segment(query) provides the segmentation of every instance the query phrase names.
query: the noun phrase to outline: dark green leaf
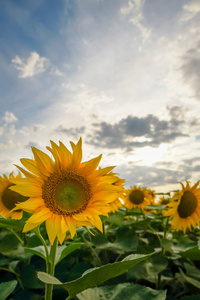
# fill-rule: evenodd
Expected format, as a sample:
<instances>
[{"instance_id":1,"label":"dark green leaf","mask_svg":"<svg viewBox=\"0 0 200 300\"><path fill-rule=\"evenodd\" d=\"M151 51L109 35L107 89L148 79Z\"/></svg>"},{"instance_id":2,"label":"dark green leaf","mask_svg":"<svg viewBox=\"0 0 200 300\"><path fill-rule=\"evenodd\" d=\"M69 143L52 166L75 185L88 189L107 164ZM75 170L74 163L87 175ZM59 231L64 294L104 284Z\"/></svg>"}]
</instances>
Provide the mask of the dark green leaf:
<instances>
[{"instance_id":1,"label":"dark green leaf","mask_svg":"<svg viewBox=\"0 0 200 300\"><path fill-rule=\"evenodd\" d=\"M184 273L181 268L179 270L181 275L185 280L185 281L198 288L199 290L200 288L200 281L192 278L184 274Z\"/></svg>"},{"instance_id":2,"label":"dark green leaf","mask_svg":"<svg viewBox=\"0 0 200 300\"><path fill-rule=\"evenodd\" d=\"M124 252L134 252L137 250L138 242L138 238L136 234L133 231L126 227L120 227L117 232L117 239L115 243L115 246L120 249Z\"/></svg>"},{"instance_id":3,"label":"dark green leaf","mask_svg":"<svg viewBox=\"0 0 200 300\"><path fill-rule=\"evenodd\" d=\"M155 254L148 259L144 261L139 265L138 265L130 270L129 270L127 275L128 279L146 279L150 281L155 281L155 275L156 275L166 269L167 265L168 265L168 261L166 257L159 254Z\"/></svg>"},{"instance_id":4,"label":"dark green leaf","mask_svg":"<svg viewBox=\"0 0 200 300\"><path fill-rule=\"evenodd\" d=\"M24 268L20 270L20 276L22 283L25 288L36 289L44 288L44 284L38 279L37 274L36 268L33 264L29 264L31 265L28 265Z\"/></svg>"},{"instance_id":5,"label":"dark green leaf","mask_svg":"<svg viewBox=\"0 0 200 300\"><path fill-rule=\"evenodd\" d=\"M43 246L37 246L39 247L35 247L31 249L32 248L26 248L26 247L24 248L26 252L31 253L31 254L39 256L45 260L46 260L46 255L45 250Z\"/></svg>"},{"instance_id":6,"label":"dark green leaf","mask_svg":"<svg viewBox=\"0 0 200 300\"><path fill-rule=\"evenodd\" d=\"M0 252L4 254L6 254L10 252L11 252L18 247L19 242L17 238L12 234L8 234L4 236L1 241L0 246Z\"/></svg>"},{"instance_id":7,"label":"dark green leaf","mask_svg":"<svg viewBox=\"0 0 200 300\"><path fill-rule=\"evenodd\" d=\"M10 228L14 229L18 231L22 231L24 225L20 220L8 219L1 217L0 218L0 228Z\"/></svg>"},{"instance_id":8,"label":"dark green leaf","mask_svg":"<svg viewBox=\"0 0 200 300\"><path fill-rule=\"evenodd\" d=\"M1 283L0 286L0 296L1 298L0 297L1 300L5 300L14 290L17 284L17 281L15 280L7 282L5 282Z\"/></svg>"},{"instance_id":9,"label":"dark green leaf","mask_svg":"<svg viewBox=\"0 0 200 300\"><path fill-rule=\"evenodd\" d=\"M196 260L200 261L200 251L197 245L196 246L189 248L185 251L179 252L179 253L182 257L187 258L194 260Z\"/></svg>"},{"instance_id":10,"label":"dark green leaf","mask_svg":"<svg viewBox=\"0 0 200 300\"><path fill-rule=\"evenodd\" d=\"M199 300L200 298L200 294L196 295L194 295L186 296L182 297L181 300Z\"/></svg>"},{"instance_id":11,"label":"dark green leaf","mask_svg":"<svg viewBox=\"0 0 200 300\"><path fill-rule=\"evenodd\" d=\"M79 278L73 281L65 283L62 284L62 287L68 291L69 295L68 300L71 299L77 294L89 288L93 288L110 279L118 276L123 274L128 271L127 270L131 268L140 262L150 257L153 253L146 255L134 254L130 255L124 259L120 262L116 262L112 264L108 264L101 267L89 269ZM46 283L51 283L53 282L49 282L47 277L43 278L45 277L39 271L38 276L38 277ZM54 276L53 278L50 280L54 280ZM41 279L41 275L43 276Z\"/></svg>"},{"instance_id":12,"label":"dark green leaf","mask_svg":"<svg viewBox=\"0 0 200 300\"><path fill-rule=\"evenodd\" d=\"M56 260L55 264L57 264L63 259L70 254L81 247L84 244L81 242L74 242L70 244L66 246L67 245L59 246L58 248L56 256Z\"/></svg>"},{"instance_id":13,"label":"dark green leaf","mask_svg":"<svg viewBox=\"0 0 200 300\"><path fill-rule=\"evenodd\" d=\"M115 286L106 286L98 288L88 289L84 291L77 295L77 298L80 300L96 299L107 300L119 300L123 299L134 300L165 300L166 298L166 291L162 290L154 290L148 287L136 284L125 283L123 284L119 284Z\"/></svg>"}]
</instances>

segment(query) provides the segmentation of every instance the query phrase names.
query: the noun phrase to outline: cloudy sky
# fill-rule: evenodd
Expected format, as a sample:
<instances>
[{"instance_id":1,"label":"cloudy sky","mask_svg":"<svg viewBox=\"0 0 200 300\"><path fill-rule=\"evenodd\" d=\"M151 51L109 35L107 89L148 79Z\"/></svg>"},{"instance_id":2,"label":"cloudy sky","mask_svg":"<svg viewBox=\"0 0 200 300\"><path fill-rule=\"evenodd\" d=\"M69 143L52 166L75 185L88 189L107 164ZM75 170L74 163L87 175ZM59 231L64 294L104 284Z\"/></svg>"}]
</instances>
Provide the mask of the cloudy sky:
<instances>
[{"instance_id":1,"label":"cloudy sky","mask_svg":"<svg viewBox=\"0 0 200 300\"><path fill-rule=\"evenodd\" d=\"M70 140L76 143L81 135L83 139L84 161L103 153L101 166L116 165L115 171L126 180L126 187L133 185L147 186L158 192L166 192L180 187L179 181L189 180L193 183L200 179L200 11L200 0L33 0L2 0L0 6L0 175L14 171L17 175L17 168L12 164L19 164L22 157L32 158L31 146L35 146L46 152L51 140L56 142L60 140L68 146Z\"/></svg>"}]
</instances>

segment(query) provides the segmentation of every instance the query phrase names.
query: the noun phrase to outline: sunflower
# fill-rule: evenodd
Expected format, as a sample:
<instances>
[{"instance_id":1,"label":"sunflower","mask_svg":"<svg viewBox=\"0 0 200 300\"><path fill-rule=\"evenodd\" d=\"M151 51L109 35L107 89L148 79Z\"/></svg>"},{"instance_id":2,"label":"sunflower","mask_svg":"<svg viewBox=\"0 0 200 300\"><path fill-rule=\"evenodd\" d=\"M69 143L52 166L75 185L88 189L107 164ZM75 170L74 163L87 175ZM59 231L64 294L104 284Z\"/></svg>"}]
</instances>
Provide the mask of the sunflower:
<instances>
[{"instance_id":1,"label":"sunflower","mask_svg":"<svg viewBox=\"0 0 200 300\"><path fill-rule=\"evenodd\" d=\"M26 232L36 227L45 221L47 232L51 245L57 236L61 245L64 241L66 233L69 229L72 239L76 233L76 228L83 226L96 226L102 233L102 223L99 216L103 214L107 216L112 207L111 203L118 197L118 191L113 183L116 179L115 176L106 175L115 167L108 167L97 170L102 155L101 155L86 162L82 162L82 139L80 138L77 144L71 143L72 151L71 153L61 141L58 145L51 140L51 147L46 147L53 156L53 160L45 153L34 147L32 149L34 159L21 159L20 161L27 170L17 166L27 178L17 179L13 181L16 185L11 187L12 190L20 193L25 196L30 198L23 203L17 204L17 207L32 214L26 223L23 232Z\"/></svg>"},{"instance_id":2,"label":"sunflower","mask_svg":"<svg viewBox=\"0 0 200 300\"><path fill-rule=\"evenodd\" d=\"M11 211L16 207L16 203L25 201L27 198L14 191L10 191L9 187L13 185L12 180L16 179L13 174L14 173L11 173L8 178L4 173L2 178L0 175L0 215L1 215L6 218L19 219L23 218L22 217L23 213L21 209L17 209L16 211ZM20 171L19 173L16 177L17 180L18 179L22 178Z\"/></svg>"},{"instance_id":3,"label":"sunflower","mask_svg":"<svg viewBox=\"0 0 200 300\"><path fill-rule=\"evenodd\" d=\"M161 196L158 201L157 204L158 205L165 205L169 203L169 198L170 200L169 196L168 198L163 197L165 196Z\"/></svg>"},{"instance_id":4,"label":"sunflower","mask_svg":"<svg viewBox=\"0 0 200 300\"><path fill-rule=\"evenodd\" d=\"M148 193L151 199L150 202L151 204L149 205L155 205L155 201L156 195L155 191L150 189L147 189L147 193Z\"/></svg>"},{"instance_id":5,"label":"sunflower","mask_svg":"<svg viewBox=\"0 0 200 300\"><path fill-rule=\"evenodd\" d=\"M139 208L144 209L146 206L151 204L152 199L152 195L145 187L141 188L142 187L133 186L135 187L130 187L130 189L125 190L124 206L128 208L129 209L135 208Z\"/></svg>"},{"instance_id":6,"label":"sunflower","mask_svg":"<svg viewBox=\"0 0 200 300\"><path fill-rule=\"evenodd\" d=\"M167 205L168 209L167 211L163 211L164 216L169 216L171 220L171 225L173 229L178 230L176 231L181 230L185 233L187 229L191 230L193 226L194 229L198 224L200 220L200 188L196 188L199 184L199 180L192 188L187 180L185 188L181 182L182 190L178 192L176 192L170 201Z\"/></svg>"}]
</instances>

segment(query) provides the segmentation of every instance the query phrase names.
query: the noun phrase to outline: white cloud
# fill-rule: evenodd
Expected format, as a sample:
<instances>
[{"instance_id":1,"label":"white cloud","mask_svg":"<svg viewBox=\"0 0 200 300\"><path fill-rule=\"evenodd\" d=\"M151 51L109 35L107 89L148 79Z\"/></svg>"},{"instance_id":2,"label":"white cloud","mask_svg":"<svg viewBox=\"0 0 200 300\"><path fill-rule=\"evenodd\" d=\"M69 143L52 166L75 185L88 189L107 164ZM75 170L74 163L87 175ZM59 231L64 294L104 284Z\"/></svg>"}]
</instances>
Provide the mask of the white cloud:
<instances>
[{"instance_id":1,"label":"white cloud","mask_svg":"<svg viewBox=\"0 0 200 300\"><path fill-rule=\"evenodd\" d=\"M183 6L184 13L181 19L184 22L188 21L195 17L199 12L200 14L200 4L199 0L193 0L195 1L191 1L191 2L184 5Z\"/></svg>"},{"instance_id":2,"label":"white cloud","mask_svg":"<svg viewBox=\"0 0 200 300\"><path fill-rule=\"evenodd\" d=\"M45 127L46 129L46 126L42 124L36 124L34 125L33 126L33 131L35 132L42 131Z\"/></svg>"},{"instance_id":3,"label":"white cloud","mask_svg":"<svg viewBox=\"0 0 200 300\"><path fill-rule=\"evenodd\" d=\"M11 61L16 69L20 71L19 76L20 78L24 78L31 77L35 75L45 71L46 69L46 65L48 61L49 60L45 57L40 57L40 55L36 52L31 52L29 57L25 60L26 59L22 59L18 56L17 56Z\"/></svg>"},{"instance_id":4,"label":"white cloud","mask_svg":"<svg viewBox=\"0 0 200 300\"><path fill-rule=\"evenodd\" d=\"M50 74L58 76L64 76L65 74L58 69L57 69L53 67L52 68L50 72Z\"/></svg>"},{"instance_id":5,"label":"white cloud","mask_svg":"<svg viewBox=\"0 0 200 300\"><path fill-rule=\"evenodd\" d=\"M136 26L142 35L144 41L148 40L149 39L151 34L151 30L146 27L142 24L143 18L142 10L145 2L144 0L129 0L127 6L123 7L120 9L120 13L123 15L129 16L129 22Z\"/></svg>"},{"instance_id":6,"label":"white cloud","mask_svg":"<svg viewBox=\"0 0 200 300\"><path fill-rule=\"evenodd\" d=\"M3 119L6 123L11 123L15 121L17 121L17 119L13 113L11 112L7 112L9 111L5 112Z\"/></svg>"}]
</instances>

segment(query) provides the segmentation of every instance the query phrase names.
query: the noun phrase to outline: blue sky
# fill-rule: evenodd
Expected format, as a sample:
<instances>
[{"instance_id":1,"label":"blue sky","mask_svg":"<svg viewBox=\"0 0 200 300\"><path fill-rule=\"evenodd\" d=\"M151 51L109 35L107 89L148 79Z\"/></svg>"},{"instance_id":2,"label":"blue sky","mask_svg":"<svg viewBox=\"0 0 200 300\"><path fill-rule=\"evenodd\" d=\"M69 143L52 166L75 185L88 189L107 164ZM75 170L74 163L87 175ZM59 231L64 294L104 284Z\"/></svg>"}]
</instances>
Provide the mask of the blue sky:
<instances>
[{"instance_id":1,"label":"blue sky","mask_svg":"<svg viewBox=\"0 0 200 300\"><path fill-rule=\"evenodd\" d=\"M178 188L180 181L189 180L193 183L200 179L200 123L199 119L200 107L200 2L196 0L71 0L27 0L21 1L7 0L0 3L0 160L1 174L18 171L13 164L18 164L21 157L32 157L30 146L35 146L46 152L50 139L56 142L60 140L68 146L70 140L76 142L82 135L84 159L88 159L103 153L101 166L116 165L115 171L126 180L126 187L133 185L147 186L161 193Z\"/></svg>"}]
</instances>

